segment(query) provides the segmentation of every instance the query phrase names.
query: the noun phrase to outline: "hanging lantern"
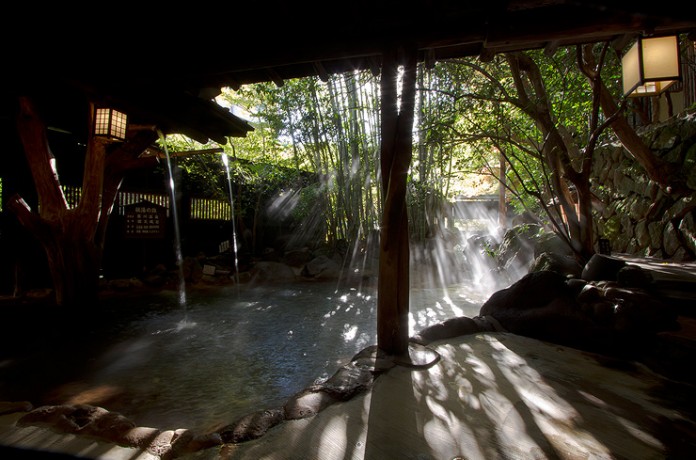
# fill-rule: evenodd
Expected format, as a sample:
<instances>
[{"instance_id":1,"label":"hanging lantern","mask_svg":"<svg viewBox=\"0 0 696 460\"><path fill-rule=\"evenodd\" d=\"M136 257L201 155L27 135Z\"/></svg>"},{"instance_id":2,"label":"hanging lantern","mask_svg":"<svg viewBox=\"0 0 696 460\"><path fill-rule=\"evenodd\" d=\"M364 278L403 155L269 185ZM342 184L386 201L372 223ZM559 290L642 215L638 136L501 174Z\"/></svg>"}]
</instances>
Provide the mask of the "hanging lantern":
<instances>
[{"instance_id":1,"label":"hanging lantern","mask_svg":"<svg viewBox=\"0 0 696 460\"><path fill-rule=\"evenodd\" d=\"M96 110L94 122L94 135L112 140L121 141L125 140L127 127L127 115L111 108L97 108Z\"/></svg>"},{"instance_id":2,"label":"hanging lantern","mask_svg":"<svg viewBox=\"0 0 696 460\"><path fill-rule=\"evenodd\" d=\"M623 91L625 96L631 97L652 96L659 95L675 82L681 80L681 69L678 36L663 36L644 38L640 36L636 42L622 58Z\"/></svg>"}]
</instances>

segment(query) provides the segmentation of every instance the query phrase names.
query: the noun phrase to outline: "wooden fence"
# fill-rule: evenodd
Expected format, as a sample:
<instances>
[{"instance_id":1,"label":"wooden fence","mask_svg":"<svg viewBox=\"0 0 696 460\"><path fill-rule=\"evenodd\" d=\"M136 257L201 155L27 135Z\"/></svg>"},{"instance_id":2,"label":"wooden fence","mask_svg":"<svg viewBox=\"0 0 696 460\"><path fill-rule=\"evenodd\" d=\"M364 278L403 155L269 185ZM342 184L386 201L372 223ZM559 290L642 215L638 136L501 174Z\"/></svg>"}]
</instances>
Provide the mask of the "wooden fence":
<instances>
[{"instance_id":1,"label":"wooden fence","mask_svg":"<svg viewBox=\"0 0 696 460\"><path fill-rule=\"evenodd\" d=\"M187 219L194 220L230 221L232 217L231 206L230 202L217 199L191 197L184 209L188 209L188 215L180 217ZM126 206L145 201L164 207L167 211L169 217L170 199L167 195L145 192L122 191L117 195L115 213L120 216L124 216ZM79 203L82 188L74 186L63 186L63 191L69 206L73 207Z\"/></svg>"}]
</instances>

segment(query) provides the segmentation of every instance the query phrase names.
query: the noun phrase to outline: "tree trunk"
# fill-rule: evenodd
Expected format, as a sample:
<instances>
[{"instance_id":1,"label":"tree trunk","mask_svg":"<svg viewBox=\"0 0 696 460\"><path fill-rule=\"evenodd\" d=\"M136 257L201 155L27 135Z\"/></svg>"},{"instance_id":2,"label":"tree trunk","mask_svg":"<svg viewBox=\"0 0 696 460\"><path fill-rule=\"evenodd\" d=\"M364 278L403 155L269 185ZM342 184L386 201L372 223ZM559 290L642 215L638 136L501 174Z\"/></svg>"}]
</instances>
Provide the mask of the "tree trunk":
<instances>
[{"instance_id":1,"label":"tree trunk","mask_svg":"<svg viewBox=\"0 0 696 460\"><path fill-rule=\"evenodd\" d=\"M537 65L526 53L506 53L518 95L516 105L528 115L534 122L543 135L544 141L542 148L543 157L551 172L549 192L555 197L557 204L565 215L567 228L565 233L572 248L580 262L585 262L592 249L592 242L583 239L588 233L582 226L592 222L592 215L579 216L575 204L576 198L567 184L572 183L578 189L584 186L577 184L588 179L587 177L573 168L568 149L561 133L556 124L552 106L547 96L542 77ZM527 77L528 84L521 78L524 73ZM559 234L564 229L556 227Z\"/></svg>"},{"instance_id":2,"label":"tree trunk","mask_svg":"<svg viewBox=\"0 0 696 460\"><path fill-rule=\"evenodd\" d=\"M32 212L21 197L16 195L8 199L8 209L14 213L20 222L40 243L45 251L52 279L56 305L60 306L81 307L93 307L98 299L99 272L101 267L103 236L110 211L120 183L120 178L109 182L109 193L104 194L104 179L106 160L106 144L92 136L90 131L87 146L81 200L74 209L69 209L53 166L54 159L49 147L45 126L28 98L21 98L17 127L33 177L39 200L39 213ZM130 151L135 158L151 143L141 139L139 152ZM121 178L126 168L122 163L118 174ZM92 108L90 107L89 127L91 127ZM138 147L129 146L126 150Z\"/></svg>"},{"instance_id":3,"label":"tree trunk","mask_svg":"<svg viewBox=\"0 0 696 460\"><path fill-rule=\"evenodd\" d=\"M80 203L75 209L69 210L53 167L53 156L49 147L45 126L28 98L20 98L20 110L17 127L33 177L39 200L39 213L32 213L21 197L15 195L8 202L8 207L17 217L19 221L40 243L45 250L54 289L55 300L58 305L87 306L96 303L101 252L94 243L94 233L96 229L99 209L98 203L101 192L104 158L104 146L99 143L88 143L84 179L91 181L84 187Z\"/></svg>"},{"instance_id":4,"label":"tree trunk","mask_svg":"<svg viewBox=\"0 0 696 460\"><path fill-rule=\"evenodd\" d=\"M98 299L99 277L102 252L94 243L93 239L85 237L82 228L86 223L81 219L73 219L65 225L64 229L58 229L42 241L46 254L55 290L56 304L80 309L95 307Z\"/></svg>"},{"instance_id":5,"label":"tree trunk","mask_svg":"<svg viewBox=\"0 0 696 460\"><path fill-rule=\"evenodd\" d=\"M412 157L412 132L414 116L415 91L416 55L414 50L408 49L404 65L403 82L399 108L399 98L397 92L397 78L399 62L396 50L391 50L383 55L381 84L381 133L382 137L381 158L382 186L385 198L380 240L380 251L378 293L378 316L377 323L378 347L389 355L402 356L408 353L409 323L408 319L410 282L409 275L409 250L408 219L406 205L406 192L407 176Z\"/></svg>"},{"instance_id":6,"label":"tree trunk","mask_svg":"<svg viewBox=\"0 0 696 460\"><path fill-rule=\"evenodd\" d=\"M77 213L65 213L61 219L50 221L39 217L30 211L20 196L15 195L8 200L8 209L16 215L21 225L25 227L40 243L46 254L54 291L56 305L85 306L94 305L97 299L98 279L101 253L92 240L84 234L85 223Z\"/></svg>"},{"instance_id":7,"label":"tree trunk","mask_svg":"<svg viewBox=\"0 0 696 460\"><path fill-rule=\"evenodd\" d=\"M668 193L685 191L684 182L679 173L679 169L655 155L643 141L633 128L629 124L625 117L617 117L615 121L610 126L623 145L627 150L645 170L649 177ZM606 117L609 117L618 110L617 104L605 86L602 83L600 101L602 109Z\"/></svg>"}]
</instances>

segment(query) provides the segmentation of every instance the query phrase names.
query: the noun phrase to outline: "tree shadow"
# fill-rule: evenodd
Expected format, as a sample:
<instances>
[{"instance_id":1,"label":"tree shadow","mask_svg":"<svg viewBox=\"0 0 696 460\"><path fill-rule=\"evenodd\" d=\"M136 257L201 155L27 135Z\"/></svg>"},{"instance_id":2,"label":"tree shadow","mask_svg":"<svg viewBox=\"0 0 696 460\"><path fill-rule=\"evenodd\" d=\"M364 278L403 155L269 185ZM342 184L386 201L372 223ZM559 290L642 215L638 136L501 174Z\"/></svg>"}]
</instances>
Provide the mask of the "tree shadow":
<instances>
[{"instance_id":1,"label":"tree shadow","mask_svg":"<svg viewBox=\"0 0 696 460\"><path fill-rule=\"evenodd\" d=\"M442 343L435 348L444 356L438 374L432 373L422 392L424 414L431 418L425 424L445 426L452 432L453 427L460 426L449 440L441 438L437 441L426 431L422 433L430 445L441 446L459 439L461 458L562 458L579 455L619 458L680 458L693 449L696 441L696 427L680 405L688 395L688 386L675 386L681 390L657 397L656 389L667 385L675 389L673 384L641 367L608 367L599 356L533 339L502 333L490 333L463 337Z\"/></svg>"}]
</instances>

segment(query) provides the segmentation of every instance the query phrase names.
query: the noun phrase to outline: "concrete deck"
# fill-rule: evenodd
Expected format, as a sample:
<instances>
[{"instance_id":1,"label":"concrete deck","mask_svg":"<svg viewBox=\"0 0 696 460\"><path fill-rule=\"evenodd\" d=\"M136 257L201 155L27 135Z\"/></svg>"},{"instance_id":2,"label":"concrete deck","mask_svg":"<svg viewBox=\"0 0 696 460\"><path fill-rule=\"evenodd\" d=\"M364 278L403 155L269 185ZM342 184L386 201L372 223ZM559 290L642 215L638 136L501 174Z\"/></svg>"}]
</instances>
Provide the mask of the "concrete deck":
<instances>
[{"instance_id":1,"label":"concrete deck","mask_svg":"<svg viewBox=\"0 0 696 460\"><path fill-rule=\"evenodd\" d=\"M684 411L684 398L692 398L693 387L676 385L641 366L630 369L618 369L597 360L597 356L535 340L503 333L488 333L435 343L432 347L443 359L427 371L396 367L379 377L371 391L348 402L331 406L310 419L285 422L256 441L224 448L217 458L234 459L420 459L531 459L552 458L633 459L686 458L696 452L696 427L690 414Z\"/></svg>"},{"instance_id":2,"label":"concrete deck","mask_svg":"<svg viewBox=\"0 0 696 460\"><path fill-rule=\"evenodd\" d=\"M397 366L379 376L370 390L347 401L331 405L313 417L283 422L258 439L238 444L229 444L179 456L190 459L344 460L349 459L383 460L388 459L449 460L458 459L673 459L690 458L696 450L696 425L694 421L694 387L669 380L640 365L630 366L576 350L506 333L482 333L434 343L430 345L442 358L426 370ZM46 429L13 426L19 414L0 416L0 444L61 452L88 458L150 460L157 457L146 451L115 446L80 437L61 435Z\"/></svg>"}]
</instances>

